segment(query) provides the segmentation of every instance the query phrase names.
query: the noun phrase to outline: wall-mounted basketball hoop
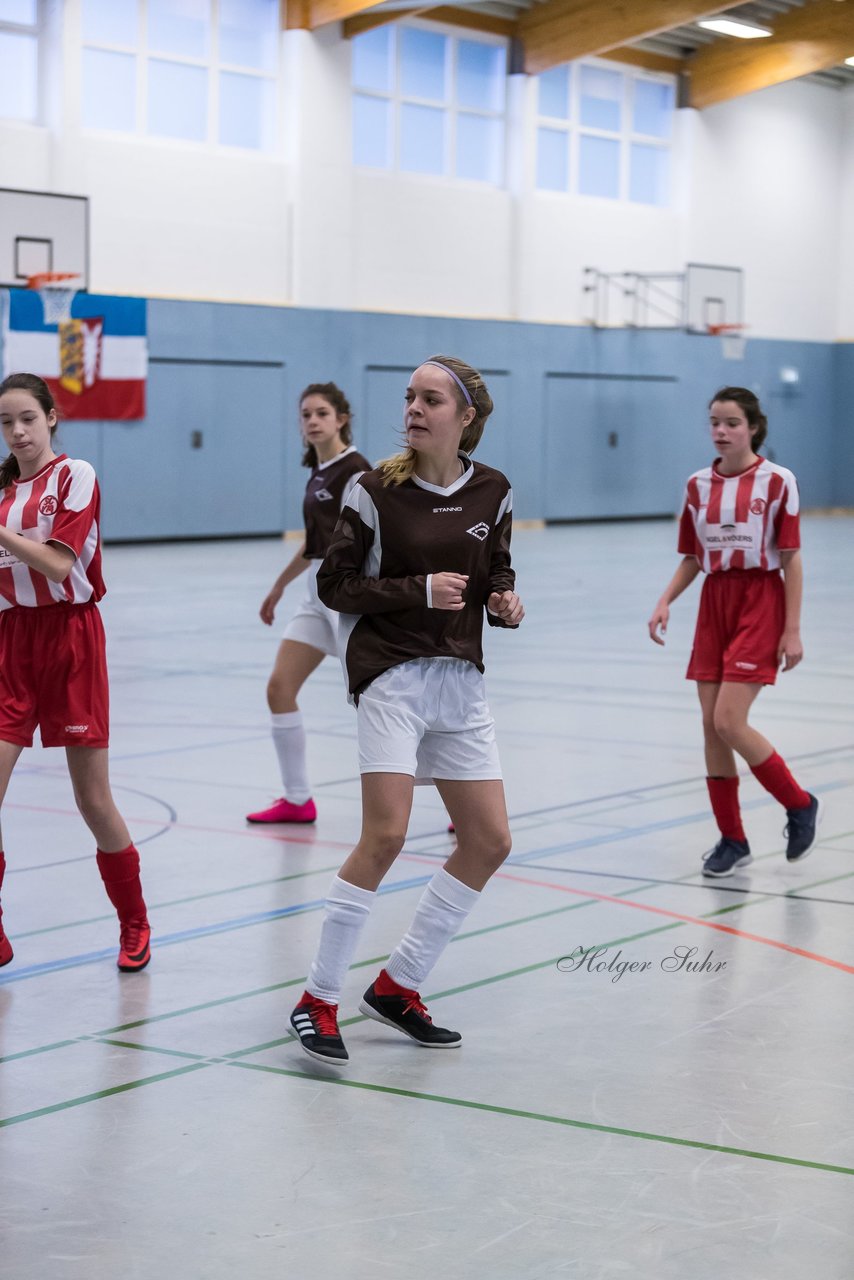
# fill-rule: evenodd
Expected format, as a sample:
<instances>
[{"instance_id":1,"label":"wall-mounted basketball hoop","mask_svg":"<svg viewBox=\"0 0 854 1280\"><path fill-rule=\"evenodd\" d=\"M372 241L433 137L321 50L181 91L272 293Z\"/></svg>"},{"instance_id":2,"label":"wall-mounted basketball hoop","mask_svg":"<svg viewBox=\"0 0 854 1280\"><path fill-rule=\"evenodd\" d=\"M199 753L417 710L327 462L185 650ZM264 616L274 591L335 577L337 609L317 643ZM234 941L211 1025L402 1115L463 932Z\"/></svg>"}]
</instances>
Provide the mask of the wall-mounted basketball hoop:
<instances>
[{"instance_id":1,"label":"wall-mounted basketball hoop","mask_svg":"<svg viewBox=\"0 0 854 1280\"><path fill-rule=\"evenodd\" d=\"M26 288L37 291L42 302L45 324L59 324L71 320L71 306L80 286L68 282L80 280L79 272L42 272L28 277Z\"/></svg>"}]
</instances>

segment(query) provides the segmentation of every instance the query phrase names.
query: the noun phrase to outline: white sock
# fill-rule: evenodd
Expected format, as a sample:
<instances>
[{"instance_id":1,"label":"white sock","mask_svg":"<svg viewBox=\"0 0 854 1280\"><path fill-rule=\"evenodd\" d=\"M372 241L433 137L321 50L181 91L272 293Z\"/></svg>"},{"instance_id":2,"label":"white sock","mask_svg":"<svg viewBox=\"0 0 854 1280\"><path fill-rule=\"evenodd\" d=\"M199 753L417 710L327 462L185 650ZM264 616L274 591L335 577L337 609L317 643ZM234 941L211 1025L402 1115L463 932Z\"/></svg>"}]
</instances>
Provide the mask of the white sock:
<instances>
[{"instance_id":1,"label":"white sock","mask_svg":"<svg viewBox=\"0 0 854 1280\"><path fill-rule=\"evenodd\" d=\"M318 949L310 969L306 989L311 994L333 1005L338 1005L340 993L363 928L368 918L376 896L375 892L350 884L336 875L326 900L325 912Z\"/></svg>"},{"instance_id":2,"label":"white sock","mask_svg":"<svg viewBox=\"0 0 854 1280\"><path fill-rule=\"evenodd\" d=\"M285 799L296 805L305 804L312 796L307 776L306 753L306 738L301 711L290 713L271 713L271 720L273 741L278 758Z\"/></svg>"},{"instance_id":3,"label":"white sock","mask_svg":"<svg viewBox=\"0 0 854 1280\"><path fill-rule=\"evenodd\" d=\"M412 924L385 966L387 974L400 985L412 990L419 990L449 942L456 935L480 897L480 893L464 884L442 868L434 876L426 888L418 904Z\"/></svg>"}]
</instances>

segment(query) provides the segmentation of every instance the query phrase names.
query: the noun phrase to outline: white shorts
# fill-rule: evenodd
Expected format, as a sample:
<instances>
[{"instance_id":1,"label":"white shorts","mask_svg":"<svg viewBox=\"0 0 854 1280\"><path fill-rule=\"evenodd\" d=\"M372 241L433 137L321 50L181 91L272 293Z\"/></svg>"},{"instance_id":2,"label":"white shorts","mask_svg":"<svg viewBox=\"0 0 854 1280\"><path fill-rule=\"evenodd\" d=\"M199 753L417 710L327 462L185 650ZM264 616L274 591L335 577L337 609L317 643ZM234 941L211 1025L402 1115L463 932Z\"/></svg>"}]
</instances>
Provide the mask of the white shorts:
<instances>
[{"instance_id":1,"label":"white shorts","mask_svg":"<svg viewBox=\"0 0 854 1280\"><path fill-rule=\"evenodd\" d=\"M338 656L338 613L327 608L318 598L316 583L317 572L322 562L314 559L307 570L306 593L297 611L285 627L281 638L306 644L327 655Z\"/></svg>"},{"instance_id":2,"label":"white shorts","mask_svg":"<svg viewBox=\"0 0 854 1280\"><path fill-rule=\"evenodd\" d=\"M486 701L484 677L471 662L454 658L421 658L397 665L373 680L359 697L357 712L360 773L403 773L415 777L417 783L435 780L500 780L502 776L492 718Z\"/></svg>"}]
</instances>

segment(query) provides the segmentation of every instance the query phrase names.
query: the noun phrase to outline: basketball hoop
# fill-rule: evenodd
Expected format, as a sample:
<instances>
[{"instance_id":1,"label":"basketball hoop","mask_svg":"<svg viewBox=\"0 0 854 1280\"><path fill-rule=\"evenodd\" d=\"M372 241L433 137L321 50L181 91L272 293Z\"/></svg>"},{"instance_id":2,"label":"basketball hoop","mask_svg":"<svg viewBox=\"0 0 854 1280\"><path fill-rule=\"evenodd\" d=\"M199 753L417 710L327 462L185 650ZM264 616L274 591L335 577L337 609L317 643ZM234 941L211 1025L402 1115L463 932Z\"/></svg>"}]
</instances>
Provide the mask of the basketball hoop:
<instances>
[{"instance_id":1,"label":"basketball hoop","mask_svg":"<svg viewBox=\"0 0 854 1280\"><path fill-rule=\"evenodd\" d=\"M708 335L720 337L722 354L724 359L733 360L742 360L745 354L746 340L744 332L747 326L740 323L708 323L707 328Z\"/></svg>"},{"instance_id":2,"label":"basketball hoop","mask_svg":"<svg viewBox=\"0 0 854 1280\"><path fill-rule=\"evenodd\" d=\"M43 272L28 277L27 288L38 292L42 302L45 325L63 324L71 319L71 307L79 287L67 282L79 279L79 273L69 272Z\"/></svg>"}]
</instances>

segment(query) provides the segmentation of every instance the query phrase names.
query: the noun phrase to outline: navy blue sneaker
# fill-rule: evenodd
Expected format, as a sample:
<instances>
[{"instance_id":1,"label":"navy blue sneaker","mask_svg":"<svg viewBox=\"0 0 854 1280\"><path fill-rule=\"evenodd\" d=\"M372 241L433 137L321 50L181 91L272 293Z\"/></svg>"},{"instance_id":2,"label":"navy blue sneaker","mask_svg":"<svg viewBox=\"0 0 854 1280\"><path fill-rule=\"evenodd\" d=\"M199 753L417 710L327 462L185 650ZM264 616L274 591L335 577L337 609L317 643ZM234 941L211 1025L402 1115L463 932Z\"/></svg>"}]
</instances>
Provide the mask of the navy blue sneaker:
<instances>
[{"instance_id":1,"label":"navy blue sneaker","mask_svg":"<svg viewBox=\"0 0 854 1280\"><path fill-rule=\"evenodd\" d=\"M815 843L819 819L820 807L818 798L810 793L810 804L804 808L787 810L788 820L783 833L787 840L786 860L790 862L799 861L807 855Z\"/></svg>"},{"instance_id":2,"label":"navy blue sneaker","mask_svg":"<svg viewBox=\"0 0 854 1280\"><path fill-rule=\"evenodd\" d=\"M702 874L711 877L723 877L731 875L737 867L744 866L752 861L752 857L748 843L734 840L723 836L714 849L704 856Z\"/></svg>"}]
</instances>

